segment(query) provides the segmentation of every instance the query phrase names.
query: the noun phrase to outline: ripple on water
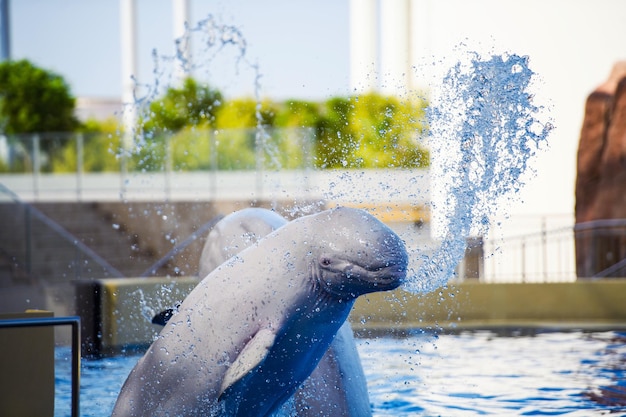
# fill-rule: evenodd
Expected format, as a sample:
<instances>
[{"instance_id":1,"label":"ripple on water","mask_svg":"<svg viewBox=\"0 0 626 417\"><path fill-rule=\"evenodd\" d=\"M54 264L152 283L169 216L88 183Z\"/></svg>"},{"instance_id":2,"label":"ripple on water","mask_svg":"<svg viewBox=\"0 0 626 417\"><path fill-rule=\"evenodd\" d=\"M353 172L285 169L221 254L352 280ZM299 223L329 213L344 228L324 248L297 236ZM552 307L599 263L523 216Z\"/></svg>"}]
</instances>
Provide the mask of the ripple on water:
<instances>
[{"instance_id":1,"label":"ripple on water","mask_svg":"<svg viewBox=\"0 0 626 417\"><path fill-rule=\"evenodd\" d=\"M425 333L403 338L356 339L367 380L375 417L431 416L508 415L584 417L626 413L626 338L615 332L589 333L548 333L510 337L503 337L486 331L434 337ZM117 395L126 377L138 359L138 355L93 360L83 359L81 369L81 417L110 416ZM56 352L56 390L55 417L70 416L70 349L58 348Z\"/></svg>"},{"instance_id":2,"label":"ripple on water","mask_svg":"<svg viewBox=\"0 0 626 417\"><path fill-rule=\"evenodd\" d=\"M626 410L619 405L606 405L589 399L588 388L606 386L620 379L626 367L626 343L618 343L612 355L607 355L607 340L613 340L614 332L588 334L576 332L568 333L546 333L527 336L501 337L489 332L475 332L456 335L441 335L435 345L428 338L398 339L381 339L376 342L360 340L359 347L370 389L370 395L376 416L405 416L414 415L400 409L390 410L389 405L401 400L403 408L415 407L422 410L421 415L465 416L470 415L552 415L585 416L603 415ZM416 347L419 351L419 366L412 367L404 362L409 355L414 360Z\"/></svg>"}]
</instances>

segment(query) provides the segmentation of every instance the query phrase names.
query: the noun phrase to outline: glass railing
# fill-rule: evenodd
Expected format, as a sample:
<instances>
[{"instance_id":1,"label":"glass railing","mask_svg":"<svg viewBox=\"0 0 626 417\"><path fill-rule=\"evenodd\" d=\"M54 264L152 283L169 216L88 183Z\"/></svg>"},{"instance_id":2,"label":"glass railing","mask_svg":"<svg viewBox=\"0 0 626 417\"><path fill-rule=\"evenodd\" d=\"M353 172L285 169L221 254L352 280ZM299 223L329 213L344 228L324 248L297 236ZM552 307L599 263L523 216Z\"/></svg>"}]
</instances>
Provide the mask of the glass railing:
<instances>
[{"instance_id":1,"label":"glass railing","mask_svg":"<svg viewBox=\"0 0 626 417\"><path fill-rule=\"evenodd\" d=\"M214 130L188 129L175 133L169 132L151 133L135 138L132 144L125 147L123 138L117 133L42 133L11 135L0 135L0 173L29 174L51 173L66 174L71 173L140 172L219 170L300 169L313 166L313 130L302 128L289 129L236 129Z\"/></svg>"}]
</instances>

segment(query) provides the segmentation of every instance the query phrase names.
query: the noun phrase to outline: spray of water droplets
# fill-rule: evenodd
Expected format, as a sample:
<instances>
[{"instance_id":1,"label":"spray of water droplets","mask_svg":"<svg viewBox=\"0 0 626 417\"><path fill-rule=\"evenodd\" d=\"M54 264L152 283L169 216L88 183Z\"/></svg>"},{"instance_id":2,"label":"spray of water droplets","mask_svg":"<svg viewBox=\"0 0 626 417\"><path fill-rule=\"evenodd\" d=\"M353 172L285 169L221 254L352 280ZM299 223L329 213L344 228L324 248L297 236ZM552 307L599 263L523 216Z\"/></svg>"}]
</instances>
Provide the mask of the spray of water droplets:
<instances>
[{"instance_id":1,"label":"spray of water droplets","mask_svg":"<svg viewBox=\"0 0 626 417\"><path fill-rule=\"evenodd\" d=\"M247 41L242 32L235 26L221 23L216 17L210 15L193 25L185 24L185 33L174 41L175 54L161 54L155 48L152 52L152 80L147 83L140 83L133 75L134 91L134 98L132 102L124 104L123 118L133 121L128 127L132 126L132 143L126 143L127 149L119 149L119 152L126 152L127 156L138 153L144 148L148 147L155 132L143 131L143 126L153 117L150 104L164 95L169 87L176 87L182 76L194 76L204 82L211 79L214 71L220 65L232 68L232 75L236 78L238 83L249 83L253 86L256 103L255 114L256 118L255 139L256 146L259 151L257 169L262 170L265 166L277 170L281 168L279 150L269 140L270 134L263 122L261 92L262 87L261 82L262 74L259 64L250 61L247 55ZM240 72L251 73L252 78L247 79ZM195 45L195 55L190 45ZM139 165L145 165L142 160Z\"/></svg>"},{"instance_id":2,"label":"spray of water droplets","mask_svg":"<svg viewBox=\"0 0 626 417\"><path fill-rule=\"evenodd\" d=\"M497 209L496 203L505 199L513 199L524 184L524 176L533 171L529 163L546 144L552 125L544 120L543 107L534 104L531 90L534 73L528 66L528 57L512 54L494 55L484 60L478 53L469 53L467 60L458 62L447 72L437 96L428 112L433 160L439 158L444 197L443 204L433 208L444 215L441 245L432 254L423 256L422 263L406 286L407 290L414 292L429 292L443 285L455 274L455 268L465 254L467 237L473 235L485 235L488 231L490 219Z\"/></svg>"},{"instance_id":3,"label":"spray of water droplets","mask_svg":"<svg viewBox=\"0 0 626 417\"><path fill-rule=\"evenodd\" d=\"M134 97L132 102L124 103L123 119L132 120L132 135L133 143L127 144L131 149L121 150L131 153L137 152L148 144L147 138L152 137L150 132L143 132L142 126L150 120L152 116L150 104L164 94L169 87L177 86L182 76L193 76L203 80L212 77L218 58L230 57L232 61L227 63L232 66L234 75L239 75L241 67L247 71L252 71L256 89L260 88L258 81L260 77L258 65L249 62L246 55L247 49L247 42L241 31L235 26L222 24L214 16L210 15L194 24L185 26L185 33L174 41L175 52L171 54L162 54L153 48L152 55L152 81L143 84L133 75ZM195 45L198 53L194 54L190 45Z\"/></svg>"}]
</instances>

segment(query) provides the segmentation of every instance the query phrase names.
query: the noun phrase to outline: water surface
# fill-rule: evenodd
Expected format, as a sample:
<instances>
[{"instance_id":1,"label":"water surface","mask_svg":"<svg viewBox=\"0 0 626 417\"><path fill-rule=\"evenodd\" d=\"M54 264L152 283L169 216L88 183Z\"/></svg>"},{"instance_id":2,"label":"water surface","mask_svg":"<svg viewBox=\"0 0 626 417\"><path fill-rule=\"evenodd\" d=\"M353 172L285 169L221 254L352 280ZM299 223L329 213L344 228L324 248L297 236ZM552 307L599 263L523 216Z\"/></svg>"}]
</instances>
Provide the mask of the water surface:
<instances>
[{"instance_id":1,"label":"water surface","mask_svg":"<svg viewBox=\"0 0 626 417\"><path fill-rule=\"evenodd\" d=\"M524 334L509 332L505 335L485 331L443 335L420 333L404 338L381 337L356 339L367 379L374 416L469 416L490 415L577 416L626 415L626 333L612 332L585 333L581 332ZM81 416L109 416L120 388L139 356L135 354L97 360L82 360L81 382ZM56 353L57 369L57 395L55 416L70 416L70 348L59 348Z\"/></svg>"}]
</instances>

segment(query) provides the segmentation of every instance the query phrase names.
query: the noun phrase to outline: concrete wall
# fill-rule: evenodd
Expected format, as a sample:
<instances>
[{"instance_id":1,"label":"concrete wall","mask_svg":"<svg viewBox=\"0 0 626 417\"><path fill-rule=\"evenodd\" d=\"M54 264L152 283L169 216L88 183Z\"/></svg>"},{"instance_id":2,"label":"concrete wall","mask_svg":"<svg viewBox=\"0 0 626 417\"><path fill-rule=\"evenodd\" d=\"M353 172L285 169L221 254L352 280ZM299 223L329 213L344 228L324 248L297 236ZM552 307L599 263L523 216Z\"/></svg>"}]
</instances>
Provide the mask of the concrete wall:
<instances>
[{"instance_id":1,"label":"concrete wall","mask_svg":"<svg viewBox=\"0 0 626 417\"><path fill-rule=\"evenodd\" d=\"M108 279L79 281L75 283L75 292L76 312L81 318L81 342L83 355L94 356L116 354L125 349L143 348L151 343L163 327L151 323L152 318L161 311L174 307L183 300L199 281L194 278L167 279L163 278L130 278L128 279Z\"/></svg>"},{"instance_id":2,"label":"concrete wall","mask_svg":"<svg viewBox=\"0 0 626 417\"><path fill-rule=\"evenodd\" d=\"M208 201L146 202L105 202L64 203L40 202L29 206L16 203L4 203L0 204L0 267L0 286L18 278L22 283L33 281L44 281L48 283L65 282L74 279L106 278L115 277L115 273L98 264L75 245L73 241L79 241L102 258L106 263L126 277L140 276L152 265L206 223L218 216L251 206L274 208L289 217L290 203L274 203L263 201L230 201L212 202ZM198 262L205 236L203 235L154 272L154 276L187 276L196 274ZM64 239L54 227L58 225L65 230L69 238ZM35 210L50 220L49 222L34 213ZM22 273L16 277L16 270Z\"/></svg>"},{"instance_id":3,"label":"concrete wall","mask_svg":"<svg viewBox=\"0 0 626 417\"><path fill-rule=\"evenodd\" d=\"M206 201L143 202L139 201L121 202L37 202L31 206L15 203L0 204L0 252L0 313L21 311L34 308L49 310L60 316L73 315L74 295L73 281L121 277L195 277L202 248L208 231L200 234L170 259L152 270L152 266L209 221L243 208L252 206L272 208L289 219L297 216L325 208L321 202L301 202L285 201L279 202L239 200L214 202ZM369 210L405 238L408 245L424 248L430 243L429 212L422 206L388 203L384 204L355 205ZM79 242L104 260L104 267L74 243ZM68 340L70 334L66 328L56 329L57 340ZM69 238L63 238L53 226L59 224L68 234ZM36 210L52 221L48 223L32 213Z\"/></svg>"},{"instance_id":4,"label":"concrete wall","mask_svg":"<svg viewBox=\"0 0 626 417\"><path fill-rule=\"evenodd\" d=\"M453 284L429 294L411 294L401 290L391 293L375 293L358 298L351 316L355 330L367 331L381 329L390 329L400 331L411 329L483 329L509 327L555 329L588 328L626 328L626 279L611 280L607 279L560 283L492 284L469 281Z\"/></svg>"},{"instance_id":5,"label":"concrete wall","mask_svg":"<svg viewBox=\"0 0 626 417\"><path fill-rule=\"evenodd\" d=\"M455 331L461 329L533 328L538 329L605 329L626 328L626 280L600 280L569 283L527 284L488 284L471 281L462 282L428 294L413 294L400 290L394 292L369 294L358 299L349 318L357 334L399 333L420 330ZM161 328L150 323L151 317L163 309L175 305L195 286L196 281L189 279L154 279L95 280L77 287L77 310L83 320L84 352L95 354L111 354L130 347L146 347L153 339Z\"/></svg>"}]
</instances>

